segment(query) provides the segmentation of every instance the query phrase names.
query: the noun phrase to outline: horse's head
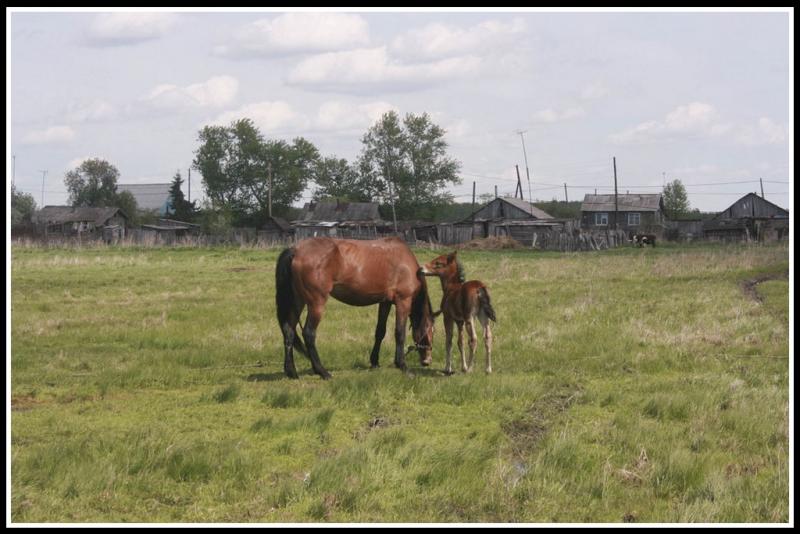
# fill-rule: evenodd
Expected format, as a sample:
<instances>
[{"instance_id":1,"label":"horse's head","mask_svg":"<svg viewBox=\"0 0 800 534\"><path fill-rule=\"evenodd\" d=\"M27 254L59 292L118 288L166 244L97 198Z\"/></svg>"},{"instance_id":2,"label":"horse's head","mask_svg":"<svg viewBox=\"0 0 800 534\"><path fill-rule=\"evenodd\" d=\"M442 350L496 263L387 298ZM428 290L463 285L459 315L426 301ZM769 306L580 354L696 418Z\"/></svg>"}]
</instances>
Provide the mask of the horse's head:
<instances>
[{"instance_id":1,"label":"horse's head","mask_svg":"<svg viewBox=\"0 0 800 534\"><path fill-rule=\"evenodd\" d=\"M463 267L457 256L457 250L449 254L442 255L430 261L421 268L421 272L425 275L436 276L445 281L454 279L464 283L465 277Z\"/></svg>"},{"instance_id":2,"label":"horse's head","mask_svg":"<svg viewBox=\"0 0 800 534\"><path fill-rule=\"evenodd\" d=\"M412 338L415 344L408 349L411 350L416 349L420 356L420 365L425 366L431 365L432 359L432 351L435 316L430 301L425 278L422 274L421 268L417 276L421 283L419 290L412 300L412 307L410 317L411 321Z\"/></svg>"}]
</instances>

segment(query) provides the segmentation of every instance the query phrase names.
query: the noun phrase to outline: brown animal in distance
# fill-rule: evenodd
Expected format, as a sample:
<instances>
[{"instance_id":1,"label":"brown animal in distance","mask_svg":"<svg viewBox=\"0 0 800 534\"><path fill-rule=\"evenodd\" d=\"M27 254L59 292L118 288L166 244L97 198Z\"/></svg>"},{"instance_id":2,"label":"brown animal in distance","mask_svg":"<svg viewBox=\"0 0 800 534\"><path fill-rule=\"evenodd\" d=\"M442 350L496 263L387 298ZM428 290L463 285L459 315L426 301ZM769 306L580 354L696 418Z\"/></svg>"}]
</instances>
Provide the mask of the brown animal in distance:
<instances>
[{"instance_id":1,"label":"brown animal in distance","mask_svg":"<svg viewBox=\"0 0 800 534\"><path fill-rule=\"evenodd\" d=\"M446 362L445 373L452 374L452 336L454 323L458 329L458 346L461 358L462 372L472 372L477 342L474 321L476 317L482 326L486 359L485 372L492 373L491 353L492 347L492 334L489 321L496 321L496 314L491 304L488 288L479 280L466 281L462 265L456 251L436 258L423 266L422 271L424 275L434 275L440 277L443 293L441 308L436 314L443 313L446 338ZM467 363L463 346L463 329L465 325L469 339L469 362Z\"/></svg>"},{"instance_id":2,"label":"brown animal in distance","mask_svg":"<svg viewBox=\"0 0 800 534\"><path fill-rule=\"evenodd\" d=\"M402 370L406 369L405 356L406 324L410 317L414 344L408 351L415 349L419 352L421 365L430 365L434 319L425 281L415 257L403 240L395 237L373 240L354 240L319 237L304 240L281 252L276 267L276 300L278 321L284 337L284 371L289 378L298 378L293 357L294 348L310 357L314 372L326 379L332 377L320 361L316 346L316 333L329 295L352 306L379 305L378 318L370 361L373 368L377 367L381 343L385 334L387 320L391 305L395 304L395 365ZM308 311L302 333L305 347L297 334L296 328L305 307Z\"/></svg>"}]
</instances>

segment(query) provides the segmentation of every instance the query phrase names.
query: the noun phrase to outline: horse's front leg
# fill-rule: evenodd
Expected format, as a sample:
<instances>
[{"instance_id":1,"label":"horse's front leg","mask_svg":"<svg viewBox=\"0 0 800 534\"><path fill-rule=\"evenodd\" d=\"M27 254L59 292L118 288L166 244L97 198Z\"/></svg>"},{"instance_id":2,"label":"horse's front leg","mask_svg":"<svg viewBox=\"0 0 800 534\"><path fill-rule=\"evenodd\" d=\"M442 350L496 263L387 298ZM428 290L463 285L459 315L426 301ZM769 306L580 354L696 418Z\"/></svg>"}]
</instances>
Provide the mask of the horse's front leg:
<instances>
[{"instance_id":1,"label":"horse's front leg","mask_svg":"<svg viewBox=\"0 0 800 534\"><path fill-rule=\"evenodd\" d=\"M311 361L314 372L319 375L324 379L328 379L332 376L322 365L318 354L315 341L317 328L321 320L324 308L324 300L323 302L308 306L308 312L305 324L303 328L303 337L305 342L309 357Z\"/></svg>"},{"instance_id":2,"label":"horse's front leg","mask_svg":"<svg viewBox=\"0 0 800 534\"><path fill-rule=\"evenodd\" d=\"M444 372L449 375L453 374L452 367L452 342L454 322L449 316L445 316L444 321L444 326L446 338L445 342L446 356L446 366Z\"/></svg>"},{"instance_id":3,"label":"horse's front leg","mask_svg":"<svg viewBox=\"0 0 800 534\"><path fill-rule=\"evenodd\" d=\"M404 371L407 369L405 361L405 351L406 329L407 321L410 313L411 305L411 298L403 300L399 300L395 302L396 315L395 336L396 343L395 366Z\"/></svg>"},{"instance_id":4,"label":"horse's front leg","mask_svg":"<svg viewBox=\"0 0 800 534\"><path fill-rule=\"evenodd\" d=\"M372 368L377 368L379 365L379 356L381 344L385 336L387 319L391 308L391 302L383 302L379 304L378 322L376 326L375 335L375 340L370 357L370 363Z\"/></svg>"}]
</instances>

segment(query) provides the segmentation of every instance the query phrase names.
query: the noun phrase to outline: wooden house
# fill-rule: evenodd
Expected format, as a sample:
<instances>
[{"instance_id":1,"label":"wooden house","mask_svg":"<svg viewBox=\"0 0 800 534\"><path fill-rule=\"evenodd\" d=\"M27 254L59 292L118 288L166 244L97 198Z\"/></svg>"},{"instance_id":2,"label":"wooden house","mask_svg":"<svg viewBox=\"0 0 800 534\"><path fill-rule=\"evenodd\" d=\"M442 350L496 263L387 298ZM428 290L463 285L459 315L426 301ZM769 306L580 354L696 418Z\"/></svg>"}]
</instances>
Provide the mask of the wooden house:
<instances>
[{"instance_id":1,"label":"wooden house","mask_svg":"<svg viewBox=\"0 0 800 534\"><path fill-rule=\"evenodd\" d=\"M128 217L120 208L112 207L105 207L101 208L93 207L46 206L34 214L33 220L37 228L37 233L45 237L75 237L80 238L114 240L124 237L127 226Z\"/></svg>"},{"instance_id":2,"label":"wooden house","mask_svg":"<svg viewBox=\"0 0 800 534\"><path fill-rule=\"evenodd\" d=\"M601 195L586 194L581 207L581 218L580 225L582 230L590 232L605 230L619 229L630 235L636 233L645 233L663 236L666 219L662 194L617 194L615 200L615 194Z\"/></svg>"}]
</instances>

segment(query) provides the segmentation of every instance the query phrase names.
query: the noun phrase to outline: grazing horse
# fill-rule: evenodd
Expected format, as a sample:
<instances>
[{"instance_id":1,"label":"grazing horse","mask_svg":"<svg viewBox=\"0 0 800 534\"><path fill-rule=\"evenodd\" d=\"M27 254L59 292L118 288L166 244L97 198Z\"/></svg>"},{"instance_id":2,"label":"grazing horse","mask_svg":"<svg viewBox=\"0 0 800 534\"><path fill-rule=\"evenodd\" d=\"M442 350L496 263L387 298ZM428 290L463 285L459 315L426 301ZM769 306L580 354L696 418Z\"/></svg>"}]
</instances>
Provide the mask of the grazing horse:
<instances>
[{"instance_id":1,"label":"grazing horse","mask_svg":"<svg viewBox=\"0 0 800 534\"><path fill-rule=\"evenodd\" d=\"M402 370L406 369L404 348L407 320L410 316L414 344L408 351L415 349L419 352L421 365L430 365L434 318L425 280L417 260L403 240L395 237L373 240L353 240L319 237L303 240L294 247L283 250L278 259L276 270L276 292L277 318L283 334L285 355L284 370L289 378L298 378L293 357L293 347L307 355L315 372L325 379L332 377L320 361L316 345L316 333L329 295L349 305L360 306L379 304L378 321L370 361L373 368L377 367L381 343L385 334L387 319L392 303L396 309L395 332L396 348L394 364ZM308 311L302 333L305 346L295 331L302 312L307 306Z\"/></svg>"},{"instance_id":2,"label":"grazing horse","mask_svg":"<svg viewBox=\"0 0 800 534\"><path fill-rule=\"evenodd\" d=\"M486 373L492 373L491 359L492 335L489 320L496 322L496 316L491 304L488 288L479 280L465 281L463 266L457 256L457 252L440 256L423 266L422 274L439 276L442 286L443 294L441 308L436 314L443 313L446 337L446 362L445 373L452 374L452 366L451 362L453 323L458 327L458 346L461 358L462 372L472 372L477 342L477 336L474 325L474 318L477 317L483 328L484 345L486 352ZM469 342L470 357L467 365L463 345L463 326L466 325Z\"/></svg>"},{"instance_id":3,"label":"grazing horse","mask_svg":"<svg viewBox=\"0 0 800 534\"><path fill-rule=\"evenodd\" d=\"M641 248L642 247L648 244L655 247L656 240L656 236L653 234L634 234L632 239L633 243Z\"/></svg>"}]
</instances>

